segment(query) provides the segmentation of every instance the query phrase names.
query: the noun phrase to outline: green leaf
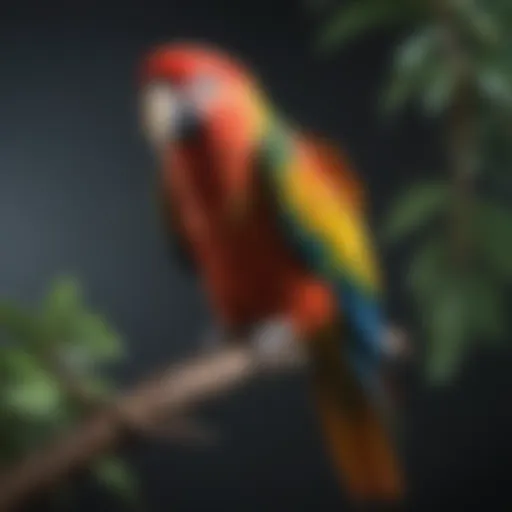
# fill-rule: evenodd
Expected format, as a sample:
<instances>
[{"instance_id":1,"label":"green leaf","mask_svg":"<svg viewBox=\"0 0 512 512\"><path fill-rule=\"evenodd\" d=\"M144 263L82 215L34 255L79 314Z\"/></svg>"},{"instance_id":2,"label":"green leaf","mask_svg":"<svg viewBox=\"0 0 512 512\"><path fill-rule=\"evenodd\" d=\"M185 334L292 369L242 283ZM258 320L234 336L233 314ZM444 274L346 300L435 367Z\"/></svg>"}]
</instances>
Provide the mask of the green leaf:
<instances>
[{"instance_id":1,"label":"green leaf","mask_svg":"<svg viewBox=\"0 0 512 512\"><path fill-rule=\"evenodd\" d=\"M390 73L390 78L381 98L381 105L385 112L389 113L400 109L415 97L429 94L424 91L429 91L433 86L436 91L447 89L435 84L447 84L446 75L440 72L445 64L442 49L442 39L439 27L429 25L418 30L402 42L395 51ZM436 96L440 96L440 92L436 92ZM445 78L444 83L441 78ZM434 93L430 93L433 98Z\"/></svg>"},{"instance_id":2,"label":"green leaf","mask_svg":"<svg viewBox=\"0 0 512 512\"><path fill-rule=\"evenodd\" d=\"M396 242L425 226L437 216L443 212L448 203L450 187L444 182L432 181L419 183L413 185L397 199L391 208L386 220L384 228L384 235L387 240L392 243Z\"/></svg>"},{"instance_id":3,"label":"green leaf","mask_svg":"<svg viewBox=\"0 0 512 512\"><path fill-rule=\"evenodd\" d=\"M26 309L12 302L6 301L0 302L0 330L7 335L10 340L26 344L32 344L38 337L38 331L39 325L34 315Z\"/></svg>"},{"instance_id":4,"label":"green leaf","mask_svg":"<svg viewBox=\"0 0 512 512\"><path fill-rule=\"evenodd\" d=\"M477 248L480 252L483 259L492 273L508 281L512 280L512 211L511 209L496 202L486 200L482 200L477 204L475 215L478 244Z\"/></svg>"},{"instance_id":5,"label":"green leaf","mask_svg":"<svg viewBox=\"0 0 512 512\"><path fill-rule=\"evenodd\" d=\"M61 277L56 280L46 298L44 303L49 311L57 311L66 310L70 308L77 308L82 302L82 294L79 282L74 277Z\"/></svg>"},{"instance_id":6,"label":"green leaf","mask_svg":"<svg viewBox=\"0 0 512 512\"><path fill-rule=\"evenodd\" d=\"M467 298L464 287L459 283L449 281L441 293L437 293L436 300L430 303L424 317L428 337L427 356L427 377L433 385L444 384L455 377L459 369L464 356L467 345L469 332L467 320L468 316Z\"/></svg>"},{"instance_id":7,"label":"green leaf","mask_svg":"<svg viewBox=\"0 0 512 512\"><path fill-rule=\"evenodd\" d=\"M25 348L17 346L11 346L5 345L0 347L0 380L3 382L15 380L23 380L35 377L39 375L43 368L39 360L35 357Z\"/></svg>"},{"instance_id":8,"label":"green leaf","mask_svg":"<svg viewBox=\"0 0 512 512\"><path fill-rule=\"evenodd\" d=\"M115 494L126 502L135 505L139 499L138 483L136 478L125 462L118 458L112 456L103 458L93 466L93 473L97 481L103 485L111 492Z\"/></svg>"},{"instance_id":9,"label":"green leaf","mask_svg":"<svg viewBox=\"0 0 512 512\"><path fill-rule=\"evenodd\" d=\"M3 351L0 373L3 384L0 390L4 407L24 416L35 417L47 417L53 414L59 409L63 395L57 380L46 371L36 357L21 349L13 348L8 348Z\"/></svg>"},{"instance_id":10,"label":"green leaf","mask_svg":"<svg viewBox=\"0 0 512 512\"><path fill-rule=\"evenodd\" d=\"M96 314L85 313L80 316L77 322L75 331L76 341L80 343L96 361L107 362L112 361L116 361L124 355L123 347L120 336L114 330L101 316Z\"/></svg>"},{"instance_id":11,"label":"green leaf","mask_svg":"<svg viewBox=\"0 0 512 512\"><path fill-rule=\"evenodd\" d=\"M453 70L453 66L449 66L445 59L440 59L437 63L433 64L426 78L421 95L423 108L425 113L430 116L438 116L448 109L453 100L457 84L456 75Z\"/></svg>"},{"instance_id":12,"label":"green leaf","mask_svg":"<svg viewBox=\"0 0 512 512\"><path fill-rule=\"evenodd\" d=\"M508 0L493 0L493 2L487 3L488 7L495 19L500 20L504 23L510 23L512 20L512 6Z\"/></svg>"},{"instance_id":13,"label":"green leaf","mask_svg":"<svg viewBox=\"0 0 512 512\"><path fill-rule=\"evenodd\" d=\"M58 347L58 354L63 364L67 366L71 371L85 377L96 378L95 373L99 365L114 363L120 360L124 355L124 348L120 337L100 315L83 312L75 318L69 330L69 337L66 343Z\"/></svg>"},{"instance_id":14,"label":"green leaf","mask_svg":"<svg viewBox=\"0 0 512 512\"><path fill-rule=\"evenodd\" d=\"M439 25L430 24L418 30L401 43L395 52L389 81L381 98L381 105L385 113L390 113L401 109L409 102L415 99L419 101L425 113L430 116L438 116L448 108L454 97L457 87L457 75L453 67L446 57L443 31Z\"/></svg>"},{"instance_id":15,"label":"green leaf","mask_svg":"<svg viewBox=\"0 0 512 512\"><path fill-rule=\"evenodd\" d=\"M411 18L416 12L410 2L405 2L394 0L388 0L385 2L378 0L357 0L352 2L347 6L342 7L325 29L319 41L319 48L322 50L327 50L335 46L345 45L365 34L378 29L402 23Z\"/></svg>"},{"instance_id":16,"label":"green leaf","mask_svg":"<svg viewBox=\"0 0 512 512\"><path fill-rule=\"evenodd\" d=\"M499 108L510 110L512 107L512 73L508 70L499 67L495 65L490 64L481 66L476 78L477 80L477 85L480 96L492 106Z\"/></svg>"},{"instance_id":17,"label":"green leaf","mask_svg":"<svg viewBox=\"0 0 512 512\"><path fill-rule=\"evenodd\" d=\"M449 273L449 264L448 253L445 240L439 236L432 236L422 243L412 254L408 268L407 277L407 284L417 300L420 306L429 303L434 300L436 295L443 286Z\"/></svg>"},{"instance_id":18,"label":"green leaf","mask_svg":"<svg viewBox=\"0 0 512 512\"><path fill-rule=\"evenodd\" d=\"M454 378L466 355L476 342L487 344L501 342L507 333L507 304L503 290L495 281L479 273L462 278L451 275L445 275L437 291L430 300L422 305L424 326L428 336L427 375L434 384L442 384Z\"/></svg>"},{"instance_id":19,"label":"green leaf","mask_svg":"<svg viewBox=\"0 0 512 512\"><path fill-rule=\"evenodd\" d=\"M477 276L470 282L470 289L471 313L468 319L473 332L477 337L481 337L483 341L491 343L502 341L506 334L508 329L508 322L507 305L506 298L502 289L497 283L483 276Z\"/></svg>"},{"instance_id":20,"label":"green leaf","mask_svg":"<svg viewBox=\"0 0 512 512\"><path fill-rule=\"evenodd\" d=\"M66 342L71 335L73 326L77 317L83 309L81 289L77 280L70 277L62 277L56 281L48 294L43 301L40 315L41 317L41 325L46 339L53 344L60 344Z\"/></svg>"},{"instance_id":21,"label":"green leaf","mask_svg":"<svg viewBox=\"0 0 512 512\"><path fill-rule=\"evenodd\" d=\"M492 47L498 45L502 39L502 25L499 20L488 6L491 2L484 6L478 0L451 0L451 6L454 7L460 23L468 34L475 40L481 44Z\"/></svg>"},{"instance_id":22,"label":"green leaf","mask_svg":"<svg viewBox=\"0 0 512 512\"><path fill-rule=\"evenodd\" d=\"M48 416L58 409L61 402L61 396L60 389L56 381L46 377L45 379L31 380L12 387L3 393L4 406L26 416L37 417L44 417Z\"/></svg>"}]
</instances>

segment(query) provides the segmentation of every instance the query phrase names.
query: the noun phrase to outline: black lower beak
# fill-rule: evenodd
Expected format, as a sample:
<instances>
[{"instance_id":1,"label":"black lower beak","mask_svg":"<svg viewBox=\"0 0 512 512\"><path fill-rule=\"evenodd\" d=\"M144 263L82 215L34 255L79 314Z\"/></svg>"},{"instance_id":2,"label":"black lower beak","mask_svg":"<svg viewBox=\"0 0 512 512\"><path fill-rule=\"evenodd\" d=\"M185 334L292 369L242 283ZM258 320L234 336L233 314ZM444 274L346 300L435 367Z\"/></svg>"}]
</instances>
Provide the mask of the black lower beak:
<instances>
[{"instance_id":1,"label":"black lower beak","mask_svg":"<svg viewBox=\"0 0 512 512\"><path fill-rule=\"evenodd\" d=\"M187 141L195 139L200 134L201 128L201 119L197 109L192 106L186 105L181 110L176 121L176 137L178 140Z\"/></svg>"}]
</instances>

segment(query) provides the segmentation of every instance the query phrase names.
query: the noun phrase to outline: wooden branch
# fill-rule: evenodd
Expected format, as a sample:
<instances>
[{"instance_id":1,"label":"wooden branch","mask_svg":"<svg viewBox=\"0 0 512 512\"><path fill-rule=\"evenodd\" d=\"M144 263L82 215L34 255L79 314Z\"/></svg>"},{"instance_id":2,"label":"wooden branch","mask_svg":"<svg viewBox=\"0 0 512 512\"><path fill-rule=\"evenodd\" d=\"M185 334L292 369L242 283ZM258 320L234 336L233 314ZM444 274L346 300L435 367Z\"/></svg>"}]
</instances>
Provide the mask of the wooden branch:
<instances>
[{"instance_id":1,"label":"wooden branch","mask_svg":"<svg viewBox=\"0 0 512 512\"><path fill-rule=\"evenodd\" d=\"M156 425L165 418L174 417L181 418L191 409L210 399L238 388L249 380L270 370L279 371L298 367L303 360L295 357L281 359L278 363L264 364L249 346L229 346L212 353L198 356L171 368L156 378L152 378L121 398L111 406L100 411L75 430L34 455L30 456L18 465L0 475L0 512L12 512L28 499L57 485L75 471L80 469L105 452L116 447L134 431L145 431L144 425Z\"/></svg>"},{"instance_id":2,"label":"wooden branch","mask_svg":"<svg viewBox=\"0 0 512 512\"><path fill-rule=\"evenodd\" d=\"M161 435L164 431L161 425L170 420L169 437L175 435L177 439L203 437L197 433L187 433L187 416L193 408L219 396L240 388L248 381L264 374L302 369L306 362L306 355L300 343L285 346L282 352L269 358L265 357L248 344L240 344L219 347L215 352L205 353L173 366L161 374L141 384L102 410L97 411L83 424L41 451L29 456L14 467L0 474L0 512L13 512L31 498L58 485L75 472L85 467L93 460L108 451L116 448L134 433L142 435ZM389 345L392 358L408 357L409 353L406 335L400 329L391 329L386 336L385 345Z\"/></svg>"}]
</instances>

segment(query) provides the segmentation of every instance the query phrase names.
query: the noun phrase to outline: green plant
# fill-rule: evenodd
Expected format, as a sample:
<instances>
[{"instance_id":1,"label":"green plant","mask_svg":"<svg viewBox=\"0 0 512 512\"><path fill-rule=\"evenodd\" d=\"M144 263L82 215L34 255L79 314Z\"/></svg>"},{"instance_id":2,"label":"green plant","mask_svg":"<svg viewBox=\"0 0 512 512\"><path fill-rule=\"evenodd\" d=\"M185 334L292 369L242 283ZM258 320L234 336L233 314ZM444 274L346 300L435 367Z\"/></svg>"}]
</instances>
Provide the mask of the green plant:
<instances>
[{"instance_id":1,"label":"green plant","mask_svg":"<svg viewBox=\"0 0 512 512\"><path fill-rule=\"evenodd\" d=\"M92 409L108 402L115 392L115 386L100 372L103 366L118 362L124 355L123 345L119 336L102 316L90 311L84 301L80 287L74 279L62 278L56 281L39 305L31 308L9 301L2 301L0 305L0 458L2 467L8 467L79 422ZM133 498L135 481L129 469L122 460L109 456L104 456L91 466L91 473L110 490L127 498Z\"/></svg>"},{"instance_id":2,"label":"green plant","mask_svg":"<svg viewBox=\"0 0 512 512\"><path fill-rule=\"evenodd\" d=\"M410 184L407 190L395 200L384 228L384 234L389 242L398 243L415 236L407 274L407 284L416 301L420 320L427 340L426 360L428 375L434 382L443 382L454 376L467 352L478 343L503 340L507 329L506 301L507 287L512 279L512 212L499 194L510 175L512 122L512 4L506 0L351 0L337 7L320 40L320 49L327 50L346 45L376 30L399 26L403 36L394 50L388 83L383 89L382 106L389 113L410 106L416 107L423 116L442 119L446 162L444 171L427 182Z\"/></svg>"}]
</instances>

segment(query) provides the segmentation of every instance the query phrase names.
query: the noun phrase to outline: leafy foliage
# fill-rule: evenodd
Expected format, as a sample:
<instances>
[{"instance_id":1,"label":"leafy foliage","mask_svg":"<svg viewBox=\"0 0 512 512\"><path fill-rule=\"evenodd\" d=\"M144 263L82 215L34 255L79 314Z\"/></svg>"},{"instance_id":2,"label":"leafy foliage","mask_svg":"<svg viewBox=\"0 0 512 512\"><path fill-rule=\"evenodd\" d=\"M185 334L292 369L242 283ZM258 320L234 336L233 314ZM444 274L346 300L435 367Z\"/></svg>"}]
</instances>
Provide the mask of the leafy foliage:
<instances>
[{"instance_id":1,"label":"leafy foliage","mask_svg":"<svg viewBox=\"0 0 512 512\"><path fill-rule=\"evenodd\" d=\"M136 478L125 462L123 460L113 456L105 456L93 466L92 471L94 476L97 481L111 491L113 491L128 505L135 507L139 504L138 484Z\"/></svg>"},{"instance_id":2,"label":"leafy foliage","mask_svg":"<svg viewBox=\"0 0 512 512\"><path fill-rule=\"evenodd\" d=\"M469 320L472 331L476 336L481 336L486 338L490 341L502 341L506 333L508 321L507 304L505 290L484 276L478 276L470 283L471 289L469 293L472 301L471 306L471 314Z\"/></svg>"},{"instance_id":3,"label":"leafy foliage","mask_svg":"<svg viewBox=\"0 0 512 512\"><path fill-rule=\"evenodd\" d=\"M482 257L489 271L506 281L512 281L512 210L496 202L485 200L480 200L476 206L476 225L478 244Z\"/></svg>"},{"instance_id":4,"label":"leafy foliage","mask_svg":"<svg viewBox=\"0 0 512 512\"><path fill-rule=\"evenodd\" d=\"M507 334L508 322L506 311L509 285L512 281L512 210L504 205L507 198L506 185L511 192L512 149L510 142L512 125L512 4L505 0L450 0L440 2L418 0L414 2L363 0L345 3L339 8L338 15L328 22L321 42L328 48L339 47L382 28L401 23L409 30L395 48L387 82L382 92L382 106L387 114L411 105L417 106L423 115L447 120L446 129L449 134L447 154L449 178L443 182L414 183L394 201L384 226L384 234L388 242L395 243L408 239L419 242L411 250L407 279L409 290L416 300L418 317L427 341L426 354L427 375L435 382L445 382L455 375L469 349L479 342L502 341ZM448 115L457 104L459 117L461 90L473 100L466 103L463 122L455 126ZM432 230L426 230L436 219L442 219L449 228L432 235ZM461 181L461 162L476 162L476 168ZM460 133L460 126L476 125L476 136ZM474 176L486 185L486 194L477 188ZM460 205L465 205L461 215Z\"/></svg>"},{"instance_id":5,"label":"leafy foliage","mask_svg":"<svg viewBox=\"0 0 512 512\"><path fill-rule=\"evenodd\" d=\"M435 181L430 181L425 183L418 183L413 185L398 198L388 216L385 227L385 232L386 238L390 241L398 241L422 227L426 225L437 215L441 214L448 207L449 192L449 188L446 183Z\"/></svg>"},{"instance_id":6,"label":"leafy foliage","mask_svg":"<svg viewBox=\"0 0 512 512\"><path fill-rule=\"evenodd\" d=\"M429 377L435 382L442 381L448 376L452 375L456 366L460 349L465 340L467 327L465 316L466 312L465 301L465 296L461 287L454 284L442 288L426 312L425 319L425 328L431 340L429 347L430 351L427 368Z\"/></svg>"},{"instance_id":7,"label":"leafy foliage","mask_svg":"<svg viewBox=\"0 0 512 512\"><path fill-rule=\"evenodd\" d=\"M67 428L81 419L90 403L82 403L83 398L70 389L70 378L92 400L104 400L109 398L114 389L111 383L101 375L101 368L106 364L118 362L124 355L123 345L119 336L101 315L90 311L85 302L79 285L75 279L61 278L56 281L37 307L28 307L9 301L0 303L0 460L6 464L14 463L30 451L58 435ZM127 487L132 485L128 469L123 467L122 461L99 460L99 473L113 491L128 495Z\"/></svg>"},{"instance_id":8,"label":"leafy foliage","mask_svg":"<svg viewBox=\"0 0 512 512\"><path fill-rule=\"evenodd\" d=\"M444 111L452 98L455 86L455 78L452 66L443 57L443 31L437 26L426 25L420 27L400 43L395 53L389 79L382 96L382 105L385 112L392 113L406 106L412 101L416 100L427 115L437 115Z\"/></svg>"},{"instance_id":9,"label":"leafy foliage","mask_svg":"<svg viewBox=\"0 0 512 512\"><path fill-rule=\"evenodd\" d=\"M409 289L416 299L421 307L426 306L435 299L437 290L442 287L449 270L447 262L448 258L446 244L441 236L431 236L422 242L412 255L407 270L407 284Z\"/></svg>"}]
</instances>

